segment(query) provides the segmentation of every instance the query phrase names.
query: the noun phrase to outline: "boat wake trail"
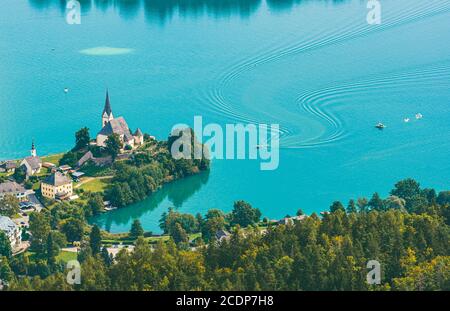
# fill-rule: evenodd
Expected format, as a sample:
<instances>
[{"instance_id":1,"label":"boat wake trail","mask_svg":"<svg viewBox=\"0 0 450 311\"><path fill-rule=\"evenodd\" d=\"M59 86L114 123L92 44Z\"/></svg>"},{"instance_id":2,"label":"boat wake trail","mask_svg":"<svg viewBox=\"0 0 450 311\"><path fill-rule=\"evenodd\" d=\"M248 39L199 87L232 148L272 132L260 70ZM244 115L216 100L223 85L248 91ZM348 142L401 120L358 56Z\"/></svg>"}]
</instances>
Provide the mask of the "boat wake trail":
<instances>
[{"instance_id":1,"label":"boat wake trail","mask_svg":"<svg viewBox=\"0 0 450 311\"><path fill-rule=\"evenodd\" d=\"M438 87L442 82L442 88L447 88L450 80L450 64L447 60L447 62L430 65L412 69L389 73L356 82L351 82L338 86L334 86L301 94L297 99L297 105L305 112L327 124L331 131L323 137L317 137L302 141L301 142L299 137L292 136L287 138L283 143L283 148L304 148L321 146L336 142L341 140L347 136L346 128L343 123L332 111L328 111L328 107L332 106L335 108L339 105L347 102L353 97L366 94L371 92L396 91L415 86L429 86Z\"/></svg>"},{"instance_id":2,"label":"boat wake trail","mask_svg":"<svg viewBox=\"0 0 450 311\"><path fill-rule=\"evenodd\" d=\"M450 12L450 0L431 0L427 1L404 2L408 5L402 5L390 10L383 11L383 23L375 27L361 21L359 14L351 20L347 16L338 24L343 26L320 32L310 33L306 38L293 44L276 44L272 46L262 48L253 56L239 61L234 64L223 74L216 79L217 83L202 96L207 104L207 108L212 112L240 122L249 123L271 123L255 117L244 111L239 105L228 102L224 94L230 84L240 76L262 65L278 61L286 57L317 50L326 47L365 37L398 27ZM360 85L356 84L346 86L342 89L326 89L327 94L323 94L319 91L303 95L297 99L303 109L315 117L319 117L326 122L333 130L332 134L325 138L314 137L299 144L294 143L299 140L295 123L287 126L280 115L280 134L282 147L289 148L306 148L335 142L346 135L345 131L339 119L325 108L332 103L327 99L320 96L337 96L348 91L356 91L351 88L376 87L377 83L383 84L382 80L379 81L372 81L373 85ZM272 120L278 116L271 116Z\"/></svg>"}]
</instances>

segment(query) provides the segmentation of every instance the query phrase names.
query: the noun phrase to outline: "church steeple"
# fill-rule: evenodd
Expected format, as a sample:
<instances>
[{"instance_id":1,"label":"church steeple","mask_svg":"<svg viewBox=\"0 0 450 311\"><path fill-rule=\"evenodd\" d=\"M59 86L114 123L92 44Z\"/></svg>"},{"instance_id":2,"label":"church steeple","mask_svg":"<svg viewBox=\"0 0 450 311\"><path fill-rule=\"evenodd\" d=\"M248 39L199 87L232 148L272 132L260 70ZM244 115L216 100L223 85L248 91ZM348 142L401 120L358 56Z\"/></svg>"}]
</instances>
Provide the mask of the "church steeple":
<instances>
[{"instance_id":1,"label":"church steeple","mask_svg":"<svg viewBox=\"0 0 450 311\"><path fill-rule=\"evenodd\" d=\"M110 103L109 94L108 89L106 92L106 96L104 109L102 115L102 127L104 126L110 121L114 118L113 115Z\"/></svg>"},{"instance_id":2,"label":"church steeple","mask_svg":"<svg viewBox=\"0 0 450 311\"><path fill-rule=\"evenodd\" d=\"M31 156L35 157L37 156L37 152L34 144L34 138L32 141L31 151L30 149L31 155Z\"/></svg>"}]
</instances>

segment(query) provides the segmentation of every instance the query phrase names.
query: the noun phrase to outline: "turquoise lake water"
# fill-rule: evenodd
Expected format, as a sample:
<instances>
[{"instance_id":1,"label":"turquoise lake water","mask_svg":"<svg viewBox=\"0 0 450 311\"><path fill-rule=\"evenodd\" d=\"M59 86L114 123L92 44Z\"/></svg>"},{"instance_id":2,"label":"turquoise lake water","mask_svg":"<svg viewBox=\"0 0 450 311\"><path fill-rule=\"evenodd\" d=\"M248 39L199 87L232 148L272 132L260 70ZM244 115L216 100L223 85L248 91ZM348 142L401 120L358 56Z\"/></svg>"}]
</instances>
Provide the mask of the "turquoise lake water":
<instances>
[{"instance_id":1,"label":"turquoise lake water","mask_svg":"<svg viewBox=\"0 0 450 311\"><path fill-rule=\"evenodd\" d=\"M258 208L269 218L280 218L301 208L307 213L327 210L332 201L368 196L377 191L386 196L396 181L408 177L416 178L424 186L441 190L450 188L450 0L382 0L382 25L367 25L367 1L233 0L151 0L81 1L81 25L68 25L65 21L65 0L2 0L0 12L0 159L26 157L33 137L40 155L64 151L72 147L74 131L86 125L94 136L100 128L105 91L108 87L114 116L124 116L132 129L138 127L160 139L165 139L173 125L179 123L192 124L194 115L202 115L204 121L222 124L240 122L279 123L282 132L279 169L272 171L260 171L258 161L242 160L215 160L210 172L171 183L144 201L129 207L102 215L92 221L113 232L128 231L133 219L139 218L146 230L159 231L158 223L161 213L171 206L188 213L203 213L212 207L230 211L234 201L242 198ZM383 132L373 128L379 120L388 126ZM423 119L415 120L415 113L422 113Z\"/></svg>"}]
</instances>

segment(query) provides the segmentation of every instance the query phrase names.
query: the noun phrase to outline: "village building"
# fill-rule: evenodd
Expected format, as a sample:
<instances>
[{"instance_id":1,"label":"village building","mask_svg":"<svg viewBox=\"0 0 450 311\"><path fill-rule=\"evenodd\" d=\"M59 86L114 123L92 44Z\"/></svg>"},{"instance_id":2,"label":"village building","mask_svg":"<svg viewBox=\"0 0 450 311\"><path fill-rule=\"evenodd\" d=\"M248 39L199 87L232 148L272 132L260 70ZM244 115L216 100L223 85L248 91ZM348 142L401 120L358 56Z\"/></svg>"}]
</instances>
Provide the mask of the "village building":
<instances>
[{"instance_id":1,"label":"village building","mask_svg":"<svg viewBox=\"0 0 450 311\"><path fill-rule=\"evenodd\" d=\"M144 144L144 136L141 130L138 128L135 132L133 136L134 136L134 144L135 146L139 146Z\"/></svg>"},{"instance_id":2,"label":"village building","mask_svg":"<svg viewBox=\"0 0 450 311\"><path fill-rule=\"evenodd\" d=\"M1 216L0 217L0 231L4 232L8 238L11 244L11 247L13 250L19 247L21 243L21 231L20 227L15 224L9 217Z\"/></svg>"},{"instance_id":3,"label":"village building","mask_svg":"<svg viewBox=\"0 0 450 311\"><path fill-rule=\"evenodd\" d=\"M110 103L109 95L107 91L106 96L105 104L102 115L102 128L98 134L97 133L96 142L97 146L104 147L106 146L106 141L108 137L114 134L117 134L124 146L129 146L133 148L143 144L143 135L140 129L137 129L134 135L132 133L129 128L127 123L123 117L114 118Z\"/></svg>"},{"instance_id":4,"label":"village building","mask_svg":"<svg viewBox=\"0 0 450 311\"><path fill-rule=\"evenodd\" d=\"M215 235L215 236L217 240L217 241L222 242L223 240L227 240L231 237L230 233L225 230L218 230Z\"/></svg>"},{"instance_id":5,"label":"village building","mask_svg":"<svg viewBox=\"0 0 450 311\"><path fill-rule=\"evenodd\" d=\"M33 192L35 191L26 189L21 185L13 181L7 181L3 183L0 183L0 200L1 200L7 195L11 195L17 198L20 202L27 201L28 201L28 197L29 195L35 193Z\"/></svg>"},{"instance_id":6,"label":"village building","mask_svg":"<svg viewBox=\"0 0 450 311\"><path fill-rule=\"evenodd\" d=\"M9 173L14 173L16 168L17 168L17 164L13 161L6 161L0 164L0 172Z\"/></svg>"},{"instance_id":7,"label":"village building","mask_svg":"<svg viewBox=\"0 0 450 311\"><path fill-rule=\"evenodd\" d=\"M303 220L308 217L305 215L298 215L300 216L288 217L283 218L277 222L279 223L277 224L282 225L293 225L295 221L299 221Z\"/></svg>"},{"instance_id":8,"label":"village building","mask_svg":"<svg viewBox=\"0 0 450 311\"><path fill-rule=\"evenodd\" d=\"M65 175L60 172L55 172L47 177L44 181L41 182L41 194L45 197L51 199L57 199L62 200L69 199L73 194L73 190L72 181L69 177Z\"/></svg>"},{"instance_id":9,"label":"village building","mask_svg":"<svg viewBox=\"0 0 450 311\"><path fill-rule=\"evenodd\" d=\"M77 169L78 168L82 167L85 163L92 162L94 165L99 166L106 166L112 164L112 158L111 156L101 157L98 158L94 157L91 151L88 151L79 159L76 165Z\"/></svg>"},{"instance_id":10,"label":"village building","mask_svg":"<svg viewBox=\"0 0 450 311\"><path fill-rule=\"evenodd\" d=\"M20 164L20 167L24 167L25 168L27 177L40 173L42 166L42 161L37 155L37 151L33 141L31 149L31 156L26 157Z\"/></svg>"}]
</instances>

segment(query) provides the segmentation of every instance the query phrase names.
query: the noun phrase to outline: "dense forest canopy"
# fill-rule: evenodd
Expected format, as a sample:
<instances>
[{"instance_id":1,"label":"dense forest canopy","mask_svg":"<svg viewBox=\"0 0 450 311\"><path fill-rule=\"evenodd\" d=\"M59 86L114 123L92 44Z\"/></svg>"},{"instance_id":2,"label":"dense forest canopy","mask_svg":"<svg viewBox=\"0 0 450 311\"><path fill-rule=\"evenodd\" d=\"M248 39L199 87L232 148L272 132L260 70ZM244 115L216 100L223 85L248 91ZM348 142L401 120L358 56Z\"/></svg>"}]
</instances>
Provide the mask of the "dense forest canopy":
<instances>
[{"instance_id":1,"label":"dense forest canopy","mask_svg":"<svg viewBox=\"0 0 450 311\"><path fill-rule=\"evenodd\" d=\"M362 198L350 201L346 208L341 202L333 202L328 213L320 217L315 214L283 225L258 222L258 211L245 202L237 201L232 212L228 215L213 209L205 215L190 216L171 210L161 218L161 227L172 237L166 241L160 240L156 245L149 245L138 222L133 223L132 233L136 238L134 251L121 250L114 259L101 246L101 233L95 225L91 230L83 226L84 216L81 208L67 204L59 206L48 213L35 214L32 221L33 247L41 256L35 262L24 256L11 257L9 251L5 249L0 265L0 278L8 280L8 290L295 290L450 290L450 257L449 250L450 192L445 191L438 194L432 189L421 189L418 183L411 179L398 182L388 198L383 199L375 193L370 200ZM73 238L81 238L83 243L77 259L81 262L82 282L78 285L69 285L66 281L66 271L64 265L55 261L58 246ZM381 285L370 285L366 282L367 262L376 259L381 265ZM197 239L194 246L186 240L186 234L199 231L203 233L203 238ZM219 229L224 229L231 232L227 239L217 240L213 233ZM79 219L79 224L66 228L68 219Z\"/></svg>"}]
</instances>

